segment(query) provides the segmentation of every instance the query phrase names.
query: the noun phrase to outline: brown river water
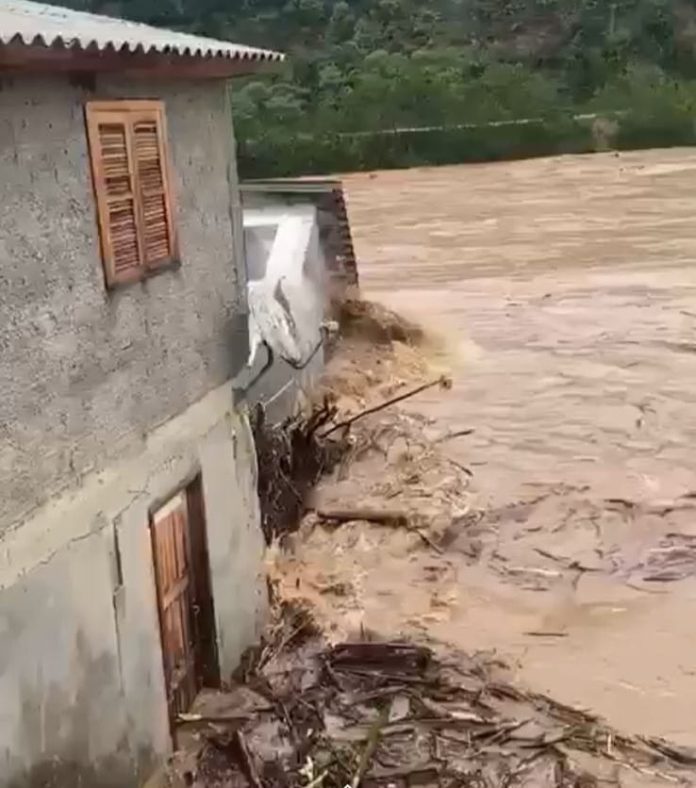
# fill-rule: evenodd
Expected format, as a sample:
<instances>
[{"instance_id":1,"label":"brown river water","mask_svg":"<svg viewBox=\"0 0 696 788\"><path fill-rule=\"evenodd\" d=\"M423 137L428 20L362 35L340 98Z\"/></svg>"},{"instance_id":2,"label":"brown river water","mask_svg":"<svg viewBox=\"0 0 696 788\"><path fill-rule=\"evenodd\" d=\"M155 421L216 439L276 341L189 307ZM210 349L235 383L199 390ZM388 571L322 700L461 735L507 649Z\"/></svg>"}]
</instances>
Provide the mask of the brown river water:
<instances>
[{"instance_id":1,"label":"brown river water","mask_svg":"<svg viewBox=\"0 0 696 788\"><path fill-rule=\"evenodd\" d=\"M696 279L696 151L675 149L347 176L345 181L364 294L415 318L445 339L452 354L454 386L450 392L433 391L411 401L407 407L445 431L472 428L474 433L444 443L450 458L472 469L476 513L430 569L430 584L423 564L367 548L370 623L397 628L424 609L423 594L429 596L428 634L467 649L494 649L514 666L520 680L563 701L597 711L618 727L696 746ZM433 606L433 594L448 601Z\"/></svg>"}]
</instances>

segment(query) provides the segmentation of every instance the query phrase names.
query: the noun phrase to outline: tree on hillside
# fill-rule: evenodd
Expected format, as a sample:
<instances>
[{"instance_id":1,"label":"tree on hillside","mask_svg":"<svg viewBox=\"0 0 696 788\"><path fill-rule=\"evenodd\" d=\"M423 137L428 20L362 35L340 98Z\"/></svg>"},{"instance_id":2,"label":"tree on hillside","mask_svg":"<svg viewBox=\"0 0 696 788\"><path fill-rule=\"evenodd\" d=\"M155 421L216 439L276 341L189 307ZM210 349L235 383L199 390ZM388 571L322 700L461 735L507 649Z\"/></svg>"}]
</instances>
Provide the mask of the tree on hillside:
<instances>
[{"instance_id":1,"label":"tree on hillside","mask_svg":"<svg viewBox=\"0 0 696 788\"><path fill-rule=\"evenodd\" d=\"M665 103L678 102L680 112L690 105L690 79L696 78L696 0L63 0L75 7L282 50L289 54L288 63L274 75L236 85L233 94L240 137L265 138L303 133L334 135L348 132L423 126L469 124L520 118L546 118L596 108L623 110L633 106L664 112Z\"/></svg>"}]
</instances>

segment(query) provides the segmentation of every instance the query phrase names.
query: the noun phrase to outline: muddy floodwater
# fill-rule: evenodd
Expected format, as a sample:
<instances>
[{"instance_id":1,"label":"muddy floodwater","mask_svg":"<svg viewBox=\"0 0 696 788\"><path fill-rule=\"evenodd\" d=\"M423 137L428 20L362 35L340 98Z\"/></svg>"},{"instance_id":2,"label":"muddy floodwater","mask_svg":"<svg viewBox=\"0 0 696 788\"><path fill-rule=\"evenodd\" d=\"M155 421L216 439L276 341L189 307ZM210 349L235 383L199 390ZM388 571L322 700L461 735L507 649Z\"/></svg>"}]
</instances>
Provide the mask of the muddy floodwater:
<instances>
[{"instance_id":1,"label":"muddy floodwater","mask_svg":"<svg viewBox=\"0 0 696 788\"><path fill-rule=\"evenodd\" d=\"M430 635L469 649L494 649L513 664L521 681L562 701L593 709L618 727L696 746L696 250L696 151L673 150L355 175L345 178L364 294L412 316L445 339L452 359L453 390L428 392L408 405L444 431L475 430L444 444L449 457L470 469L475 504L460 535L455 536L442 557L437 592L451 600L428 624ZM400 583L398 609L405 621L426 590L399 568L391 577L388 554L379 560L380 582ZM393 597L374 600L372 614L378 621L395 615Z\"/></svg>"}]
</instances>

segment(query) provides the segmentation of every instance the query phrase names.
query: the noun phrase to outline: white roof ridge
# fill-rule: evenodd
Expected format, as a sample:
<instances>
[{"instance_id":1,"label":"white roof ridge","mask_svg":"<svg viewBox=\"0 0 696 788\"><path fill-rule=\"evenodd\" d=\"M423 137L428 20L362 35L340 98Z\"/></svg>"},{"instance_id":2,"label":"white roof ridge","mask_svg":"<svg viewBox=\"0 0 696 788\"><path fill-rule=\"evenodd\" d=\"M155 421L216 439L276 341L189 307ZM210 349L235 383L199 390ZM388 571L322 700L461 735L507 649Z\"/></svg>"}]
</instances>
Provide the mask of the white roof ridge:
<instances>
[{"instance_id":1,"label":"white roof ridge","mask_svg":"<svg viewBox=\"0 0 696 788\"><path fill-rule=\"evenodd\" d=\"M19 44L49 48L60 47L78 50L117 51L127 53L172 54L204 58L217 57L239 60L281 61L285 56L278 52L151 26L146 24L56 6L27 0L0 0L0 44Z\"/></svg>"}]
</instances>

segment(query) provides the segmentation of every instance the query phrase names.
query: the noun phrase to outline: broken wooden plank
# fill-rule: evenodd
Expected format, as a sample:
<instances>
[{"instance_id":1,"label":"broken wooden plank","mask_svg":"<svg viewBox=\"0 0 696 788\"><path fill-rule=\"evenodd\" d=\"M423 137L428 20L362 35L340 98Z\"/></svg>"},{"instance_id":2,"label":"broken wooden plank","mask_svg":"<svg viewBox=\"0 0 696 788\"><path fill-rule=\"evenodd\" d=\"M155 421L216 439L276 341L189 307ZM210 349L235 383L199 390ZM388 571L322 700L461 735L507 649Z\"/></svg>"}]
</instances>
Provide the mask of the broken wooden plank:
<instances>
[{"instance_id":1,"label":"broken wooden plank","mask_svg":"<svg viewBox=\"0 0 696 788\"><path fill-rule=\"evenodd\" d=\"M423 673L428 666L432 657L432 651L426 647L403 643L361 642L339 644L329 651L328 659L334 669L342 667L368 669L386 669L392 671L407 673Z\"/></svg>"},{"instance_id":2,"label":"broken wooden plank","mask_svg":"<svg viewBox=\"0 0 696 788\"><path fill-rule=\"evenodd\" d=\"M409 523L409 516L406 512L398 510L363 508L358 508L352 509L323 509L316 512L317 516L322 520L340 523L359 521L363 521L392 526L407 526Z\"/></svg>"}]
</instances>

